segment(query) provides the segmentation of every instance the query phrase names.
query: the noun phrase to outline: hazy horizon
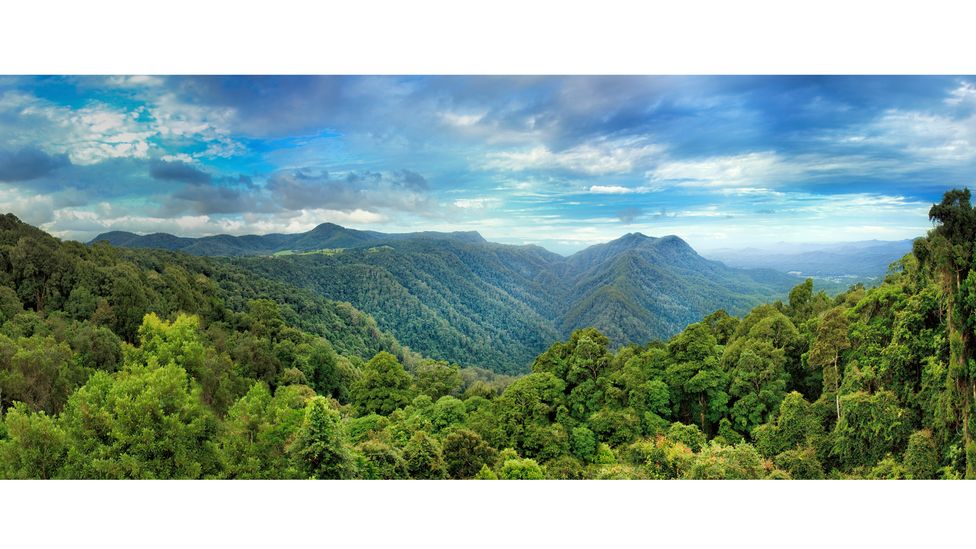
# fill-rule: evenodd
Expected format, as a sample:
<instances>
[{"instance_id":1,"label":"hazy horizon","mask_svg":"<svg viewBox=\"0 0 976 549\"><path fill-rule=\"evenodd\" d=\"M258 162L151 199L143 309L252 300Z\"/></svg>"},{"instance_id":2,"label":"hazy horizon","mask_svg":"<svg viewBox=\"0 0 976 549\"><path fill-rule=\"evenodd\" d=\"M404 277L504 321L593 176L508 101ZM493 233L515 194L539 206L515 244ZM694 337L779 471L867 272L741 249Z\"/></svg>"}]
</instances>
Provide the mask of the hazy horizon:
<instances>
[{"instance_id":1,"label":"hazy horizon","mask_svg":"<svg viewBox=\"0 0 976 549\"><path fill-rule=\"evenodd\" d=\"M538 244L563 255L634 231L657 237L675 233L698 250L768 246L773 244L907 239L926 234L928 209L949 188L970 185L976 161L976 80L966 77L79 77L0 77L0 204L20 217L62 238L86 241L105 231L164 232L185 236L303 232L323 222L378 232L478 231L488 240L512 244Z\"/></svg>"},{"instance_id":2,"label":"hazy horizon","mask_svg":"<svg viewBox=\"0 0 976 549\"><path fill-rule=\"evenodd\" d=\"M567 249L549 247L541 244L531 243L506 242L504 237L496 238L476 230L457 232L476 232L488 242L515 245L535 244L560 255L569 256L590 246L607 243L635 233L652 238L661 238L671 236L677 236L689 244L695 251L703 254L741 250L772 251L779 252L813 250L838 246L858 244L875 243L880 245L908 241L923 235L905 239L889 240L878 239L795 242L780 241L757 243L744 246L703 246L697 246L679 235L667 234L647 234L640 231L634 231L626 232L605 240ZM114 229L97 235L96 237L112 232L132 233L142 236L154 234L168 234L178 237L200 238L214 236L228 235L230 233L221 233L205 234L197 236L177 233L168 233L164 231L148 232L130 231L122 229ZM243 232L229 236L262 236L270 234L300 234L308 231L302 231L298 233L253 233ZM388 234L420 233L425 231L421 229L416 231L402 231L394 230L377 232ZM69 239L88 243L95 239L84 240ZM335 224L343 228L358 230L353 228ZM444 233L453 231L433 231ZM790 247L790 250L783 250L784 247Z\"/></svg>"}]
</instances>

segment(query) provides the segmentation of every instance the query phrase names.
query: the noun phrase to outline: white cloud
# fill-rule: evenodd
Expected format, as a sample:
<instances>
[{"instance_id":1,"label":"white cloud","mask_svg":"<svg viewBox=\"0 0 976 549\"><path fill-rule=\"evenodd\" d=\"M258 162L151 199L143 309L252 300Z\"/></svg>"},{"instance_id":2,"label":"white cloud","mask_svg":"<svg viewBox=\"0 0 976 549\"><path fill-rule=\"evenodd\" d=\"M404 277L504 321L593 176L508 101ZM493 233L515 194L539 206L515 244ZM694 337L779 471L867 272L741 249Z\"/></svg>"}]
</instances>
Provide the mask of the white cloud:
<instances>
[{"instance_id":1,"label":"white cloud","mask_svg":"<svg viewBox=\"0 0 976 549\"><path fill-rule=\"evenodd\" d=\"M962 82L959 86L950 92L950 97L945 99L945 103L949 105L955 106L966 103L976 103L976 85L970 82Z\"/></svg>"},{"instance_id":2,"label":"white cloud","mask_svg":"<svg viewBox=\"0 0 976 549\"><path fill-rule=\"evenodd\" d=\"M448 125L463 128L474 126L483 119L486 113L464 113L452 112L447 112L439 113L439 117Z\"/></svg>"},{"instance_id":3,"label":"white cloud","mask_svg":"<svg viewBox=\"0 0 976 549\"><path fill-rule=\"evenodd\" d=\"M130 75L128 76L110 76L105 80L108 85L116 87L125 88L155 87L163 85L165 81L162 77L146 75Z\"/></svg>"},{"instance_id":4,"label":"white cloud","mask_svg":"<svg viewBox=\"0 0 976 549\"><path fill-rule=\"evenodd\" d=\"M155 133L144 118L142 108L127 110L96 102L80 108L74 109L21 93L8 92L0 96L0 131L11 145L36 145L50 153L68 155L73 163L86 165L114 158L147 158L150 146L148 139Z\"/></svg>"},{"instance_id":5,"label":"white cloud","mask_svg":"<svg viewBox=\"0 0 976 549\"><path fill-rule=\"evenodd\" d=\"M592 185L589 190L591 193L600 194L627 194L637 192L636 189L615 185Z\"/></svg>"},{"instance_id":6,"label":"white cloud","mask_svg":"<svg viewBox=\"0 0 976 549\"><path fill-rule=\"evenodd\" d=\"M787 176L797 175L797 167L791 165L774 152L764 151L738 155L709 157L697 160L680 160L663 162L646 174L651 181L662 182L671 181L677 186L702 187L723 187L752 188L780 180Z\"/></svg>"},{"instance_id":7,"label":"white cloud","mask_svg":"<svg viewBox=\"0 0 976 549\"><path fill-rule=\"evenodd\" d=\"M491 153L484 164L484 168L505 171L519 171L539 169L562 169L592 175L600 175L631 172L647 161L660 155L665 150L662 146L648 142L643 138L630 138L626 139L602 139L579 145L562 151L554 152L544 145L525 150Z\"/></svg>"},{"instance_id":8,"label":"white cloud","mask_svg":"<svg viewBox=\"0 0 976 549\"><path fill-rule=\"evenodd\" d=\"M960 118L913 111L888 110L872 127L876 135L869 141L898 148L921 159L945 162L958 162L976 159L976 114Z\"/></svg>"},{"instance_id":9,"label":"white cloud","mask_svg":"<svg viewBox=\"0 0 976 549\"><path fill-rule=\"evenodd\" d=\"M488 197L479 197L477 198L470 198L458 199L453 202L454 206L463 209L485 209L499 206L501 203L500 199Z\"/></svg>"},{"instance_id":10,"label":"white cloud","mask_svg":"<svg viewBox=\"0 0 976 549\"><path fill-rule=\"evenodd\" d=\"M51 221L54 217L55 204L52 196L25 192L13 188L0 186L0 213L12 212L26 222L35 225L40 225Z\"/></svg>"},{"instance_id":11,"label":"white cloud","mask_svg":"<svg viewBox=\"0 0 976 549\"><path fill-rule=\"evenodd\" d=\"M155 100L149 111L154 121L153 127L164 138L192 140L200 140L207 144L206 149L194 156L208 158L221 157L225 158L245 152L245 147L231 137L231 128L237 114L234 108L193 105L182 102L173 94L163 94Z\"/></svg>"}]
</instances>

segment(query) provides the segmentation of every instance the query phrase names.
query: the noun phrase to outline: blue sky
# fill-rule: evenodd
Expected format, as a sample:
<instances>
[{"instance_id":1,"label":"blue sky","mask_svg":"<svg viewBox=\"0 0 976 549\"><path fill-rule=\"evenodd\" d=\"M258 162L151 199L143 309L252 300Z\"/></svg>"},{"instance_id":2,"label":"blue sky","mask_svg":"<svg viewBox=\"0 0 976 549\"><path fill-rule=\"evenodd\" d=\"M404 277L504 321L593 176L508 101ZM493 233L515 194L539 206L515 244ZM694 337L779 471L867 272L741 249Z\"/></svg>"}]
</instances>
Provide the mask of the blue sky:
<instances>
[{"instance_id":1,"label":"blue sky","mask_svg":"<svg viewBox=\"0 0 976 549\"><path fill-rule=\"evenodd\" d=\"M948 187L973 186L976 174L976 77L136 77L118 77L0 77L0 207L63 238L87 240L104 231L165 232L189 236L303 231L327 221L355 228L395 232L419 230L477 230L490 240L515 244L536 243L563 254L637 230L649 235L677 234L699 249L759 246L773 243L912 238L928 229L927 209Z\"/></svg>"}]
</instances>

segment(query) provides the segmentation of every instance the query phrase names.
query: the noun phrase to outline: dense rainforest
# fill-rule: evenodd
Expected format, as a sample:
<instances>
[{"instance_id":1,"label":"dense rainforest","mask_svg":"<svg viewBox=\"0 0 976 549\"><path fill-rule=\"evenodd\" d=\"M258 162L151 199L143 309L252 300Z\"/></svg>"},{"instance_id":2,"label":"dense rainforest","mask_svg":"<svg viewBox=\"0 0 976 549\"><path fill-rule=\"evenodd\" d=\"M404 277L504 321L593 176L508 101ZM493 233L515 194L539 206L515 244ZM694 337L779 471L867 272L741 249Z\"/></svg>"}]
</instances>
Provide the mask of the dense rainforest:
<instances>
[{"instance_id":1,"label":"dense rainforest","mask_svg":"<svg viewBox=\"0 0 976 549\"><path fill-rule=\"evenodd\" d=\"M468 366L479 366L510 374L524 373L528 365L553 342L567 337L577 328L596 327L610 339L611 347L668 338L719 307L737 316L757 305L786 295L798 278L768 269L736 269L702 257L676 235L654 238L635 232L565 257L533 245L516 246L489 242L474 232L391 234L350 229L327 223L305 233L187 238L161 233L141 236L122 232L105 233L93 239L129 248L163 248L203 256L217 256L219 262L309 290L333 300L347 302L372 316L380 327L422 355Z\"/></svg>"},{"instance_id":2,"label":"dense rainforest","mask_svg":"<svg viewBox=\"0 0 976 549\"><path fill-rule=\"evenodd\" d=\"M617 347L595 327L578 329L537 356L528 375L511 378L424 357L403 347L364 312L226 262L178 253L61 242L9 215L0 219L0 478L18 478L673 479L936 479L976 478L973 408L976 403L976 216L969 190L951 190L929 213L935 225L875 288L857 285L831 298L808 280L794 287L784 300L758 305L739 318L719 309L665 340Z\"/></svg>"}]
</instances>

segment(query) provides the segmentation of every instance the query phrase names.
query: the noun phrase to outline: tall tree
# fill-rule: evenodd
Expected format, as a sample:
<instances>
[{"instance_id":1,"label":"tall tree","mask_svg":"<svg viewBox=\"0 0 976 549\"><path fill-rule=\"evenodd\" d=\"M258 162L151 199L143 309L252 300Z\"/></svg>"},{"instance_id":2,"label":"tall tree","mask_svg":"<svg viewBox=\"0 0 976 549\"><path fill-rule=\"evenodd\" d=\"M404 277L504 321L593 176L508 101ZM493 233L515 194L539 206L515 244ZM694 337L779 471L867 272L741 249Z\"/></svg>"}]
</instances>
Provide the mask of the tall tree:
<instances>
[{"instance_id":1,"label":"tall tree","mask_svg":"<svg viewBox=\"0 0 976 549\"><path fill-rule=\"evenodd\" d=\"M355 384L352 389L352 397L354 402L363 414L376 413L387 415L397 409L405 406L411 401L411 377L393 354L384 351L377 354L365 365L362 376Z\"/></svg>"},{"instance_id":2,"label":"tall tree","mask_svg":"<svg viewBox=\"0 0 976 549\"><path fill-rule=\"evenodd\" d=\"M974 263L974 247L976 243L976 212L973 208L969 188L951 190L945 193L942 201L930 209L928 218L938 224L930 232L927 239L917 241L913 249L917 258L936 273L943 292L949 336L950 364L947 381L947 389L952 391L960 419L963 443L966 457L966 478L976 478L976 446L972 439L971 419L973 406L976 401L976 352L973 333L976 302L967 298L976 284L976 277L972 276Z\"/></svg>"},{"instance_id":3,"label":"tall tree","mask_svg":"<svg viewBox=\"0 0 976 549\"><path fill-rule=\"evenodd\" d=\"M306 406L304 419L298 430L291 452L299 466L309 477L319 479L336 479L349 478L352 473L352 459L341 434L340 415L325 397L317 396L309 400Z\"/></svg>"},{"instance_id":4,"label":"tall tree","mask_svg":"<svg viewBox=\"0 0 976 549\"><path fill-rule=\"evenodd\" d=\"M839 363L841 351L850 347L850 342L848 338L848 322L842 308L837 307L825 312L816 331L816 337L811 348L808 360L810 366L824 368L824 385L830 384L835 396L835 404L837 420L841 417L840 398L840 374Z\"/></svg>"}]
</instances>

